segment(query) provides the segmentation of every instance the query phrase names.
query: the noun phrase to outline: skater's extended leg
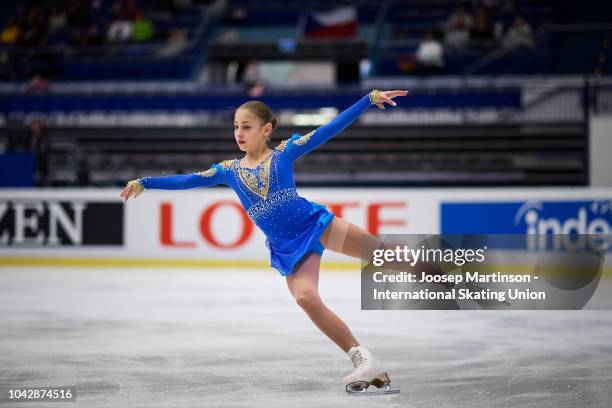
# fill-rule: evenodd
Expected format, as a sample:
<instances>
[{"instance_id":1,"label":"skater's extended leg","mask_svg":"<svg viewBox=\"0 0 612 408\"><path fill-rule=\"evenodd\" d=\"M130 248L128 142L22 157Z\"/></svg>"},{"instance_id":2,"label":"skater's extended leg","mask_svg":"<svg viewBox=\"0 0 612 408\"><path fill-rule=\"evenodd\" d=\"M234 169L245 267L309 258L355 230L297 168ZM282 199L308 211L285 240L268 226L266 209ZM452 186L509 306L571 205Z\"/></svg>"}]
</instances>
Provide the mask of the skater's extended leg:
<instances>
[{"instance_id":1,"label":"skater's extended leg","mask_svg":"<svg viewBox=\"0 0 612 408\"><path fill-rule=\"evenodd\" d=\"M319 271L321 256L315 253L309 253L297 268L295 272L287 277L287 284L290 291L299 306L303 309L318 328L340 347L343 351L347 352L352 347L359 345L347 325L332 311L323 303L319 295L318 288Z\"/></svg>"},{"instance_id":2,"label":"skater's extended leg","mask_svg":"<svg viewBox=\"0 0 612 408\"><path fill-rule=\"evenodd\" d=\"M370 256L377 250L384 250L388 249L395 250L396 247L406 245L399 243L395 244L391 243L386 243L380 238L357 226L339 217L334 217L332 221L326 230L321 236L320 241L324 248L332 251L337 252L353 257L361 259L367 263L371 262ZM418 273L422 272L432 275L444 274L437 264L431 263L423 263L419 262L412 266L405 262L403 262L399 261L385 261L384 266L388 270L413 272Z\"/></svg>"},{"instance_id":3,"label":"skater's extended leg","mask_svg":"<svg viewBox=\"0 0 612 408\"><path fill-rule=\"evenodd\" d=\"M320 241L324 248L349 256L361 259L367 264L371 262L370 256L377 250L382 249L394 249L396 245L383 242L383 240L361 228L339 217L334 217L332 221L326 230L321 236ZM397 262L385 262L385 268L392 270L403 271L408 271L405 263Z\"/></svg>"},{"instance_id":4,"label":"skater's extended leg","mask_svg":"<svg viewBox=\"0 0 612 408\"><path fill-rule=\"evenodd\" d=\"M384 243L380 238L353 224L339 217L334 217L332 221L320 238L320 242L326 249L341 253L349 256L361 259L363 255L370 254L377 249L386 247ZM363 243L366 247L362 253L362 247Z\"/></svg>"}]
</instances>

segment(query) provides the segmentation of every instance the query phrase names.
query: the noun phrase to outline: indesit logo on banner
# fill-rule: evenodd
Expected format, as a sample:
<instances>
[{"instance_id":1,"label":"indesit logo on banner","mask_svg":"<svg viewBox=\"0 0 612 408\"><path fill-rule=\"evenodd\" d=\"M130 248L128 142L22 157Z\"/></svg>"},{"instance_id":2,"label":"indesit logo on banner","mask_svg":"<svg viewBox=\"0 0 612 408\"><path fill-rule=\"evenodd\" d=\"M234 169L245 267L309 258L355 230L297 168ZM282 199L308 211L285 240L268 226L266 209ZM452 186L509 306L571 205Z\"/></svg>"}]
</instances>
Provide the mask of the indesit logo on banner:
<instances>
[{"instance_id":1,"label":"indesit logo on banner","mask_svg":"<svg viewBox=\"0 0 612 408\"><path fill-rule=\"evenodd\" d=\"M548 201L532 200L524 202L477 202L441 203L441 234L511 234L566 235L583 234L605 236L609 237L612 231L612 200L607 199L588 201Z\"/></svg>"},{"instance_id":2,"label":"indesit logo on banner","mask_svg":"<svg viewBox=\"0 0 612 408\"><path fill-rule=\"evenodd\" d=\"M60 201L23 199L0 201L0 245L16 247L51 246L123 245L123 204L111 202L89 202L81 200Z\"/></svg>"}]
</instances>

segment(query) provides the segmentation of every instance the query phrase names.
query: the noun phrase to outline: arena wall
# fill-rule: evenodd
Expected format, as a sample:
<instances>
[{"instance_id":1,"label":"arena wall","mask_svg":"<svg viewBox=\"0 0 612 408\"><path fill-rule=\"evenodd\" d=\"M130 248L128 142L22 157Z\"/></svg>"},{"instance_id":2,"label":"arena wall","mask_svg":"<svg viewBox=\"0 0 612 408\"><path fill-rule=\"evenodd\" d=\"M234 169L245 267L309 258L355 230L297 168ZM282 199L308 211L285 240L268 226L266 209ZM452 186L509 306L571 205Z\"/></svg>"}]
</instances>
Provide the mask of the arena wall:
<instances>
[{"instance_id":1,"label":"arena wall","mask_svg":"<svg viewBox=\"0 0 612 408\"><path fill-rule=\"evenodd\" d=\"M119 197L119 189L72 189L68 190L36 189L3 190L0 194L0 265L29 265L54 264L59 266L82 265L120 266L147 265L164 267L191 266L219 268L228 267L269 267L265 237L249 219L232 191L223 187L178 192L147 191L141 196L124 204ZM494 233L507 234L542 233L593 233L610 235L612 230L612 188L453 189L341 189L300 188L301 196L325 205L336 214L375 234L438 234ZM323 266L332 269L354 269L358 261L327 250Z\"/></svg>"},{"instance_id":2,"label":"arena wall","mask_svg":"<svg viewBox=\"0 0 612 408\"><path fill-rule=\"evenodd\" d=\"M610 152L612 152L612 114L605 116L595 116L591 118L590 125L590 151L589 155L590 161L590 183L592 186L607 187L612 186L612 161L610 157Z\"/></svg>"}]
</instances>

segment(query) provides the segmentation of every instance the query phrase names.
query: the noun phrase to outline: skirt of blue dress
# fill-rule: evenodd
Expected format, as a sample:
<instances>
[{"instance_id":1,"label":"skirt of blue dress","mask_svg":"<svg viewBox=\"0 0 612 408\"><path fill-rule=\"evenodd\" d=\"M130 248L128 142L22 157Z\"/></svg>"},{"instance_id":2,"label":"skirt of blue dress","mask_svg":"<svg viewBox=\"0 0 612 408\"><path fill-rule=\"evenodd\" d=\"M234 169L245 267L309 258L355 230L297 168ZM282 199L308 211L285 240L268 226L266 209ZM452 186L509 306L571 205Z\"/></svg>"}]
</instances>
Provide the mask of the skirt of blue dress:
<instances>
[{"instance_id":1,"label":"skirt of blue dress","mask_svg":"<svg viewBox=\"0 0 612 408\"><path fill-rule=\"evenodd\" d=\"M322 256L324 248L320 241L320 237L324 232L334 216L327 208L315 202L310 202L311 207L308 221L303 224L304 228L295 238L284 240L273 244L266 238L266 245L270 251L270 266L276 269L283 276L287 276L295 272L295 268L307 253L314 252Z\"/></svg>"}]
</instances>

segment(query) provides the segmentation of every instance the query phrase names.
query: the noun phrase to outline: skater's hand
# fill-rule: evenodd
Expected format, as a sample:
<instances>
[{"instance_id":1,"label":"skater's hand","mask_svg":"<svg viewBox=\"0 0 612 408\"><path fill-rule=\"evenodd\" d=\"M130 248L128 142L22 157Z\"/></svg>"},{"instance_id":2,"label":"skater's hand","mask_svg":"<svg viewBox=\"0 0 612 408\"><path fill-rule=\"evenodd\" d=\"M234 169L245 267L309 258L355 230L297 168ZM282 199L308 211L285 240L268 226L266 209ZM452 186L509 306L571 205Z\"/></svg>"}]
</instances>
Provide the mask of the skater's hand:
<instances>
[{"instance_id":1,"label":"skater's hand","mask_svg":"<svg viewBox=\"0 0 612 408\"><path fill-rule=\"evenodd\" d=\"M407 95L409 91L403 90L383 91L373 90L370 94L370 99L372 103L377 105L381 109L385 109L384 102L392 106L396 106L396 102L393 101L394 98Z\"/></svg>"},{"instance_id":2,"label":"skater's hand","mask_svg":"<svg viewBox=\"0 0 612 408\"><path fill-rule=\"evenodd\" d=\"M137 179L138 180L132 180L128 182L126 186L119 195L124 199L125 203L129 198L133 196L135 198L139 196L144 190L141 182Z\"/></svg>"}]
</instances>

